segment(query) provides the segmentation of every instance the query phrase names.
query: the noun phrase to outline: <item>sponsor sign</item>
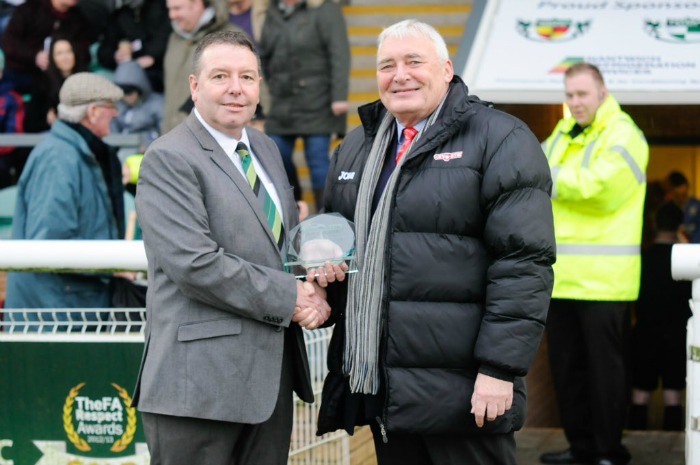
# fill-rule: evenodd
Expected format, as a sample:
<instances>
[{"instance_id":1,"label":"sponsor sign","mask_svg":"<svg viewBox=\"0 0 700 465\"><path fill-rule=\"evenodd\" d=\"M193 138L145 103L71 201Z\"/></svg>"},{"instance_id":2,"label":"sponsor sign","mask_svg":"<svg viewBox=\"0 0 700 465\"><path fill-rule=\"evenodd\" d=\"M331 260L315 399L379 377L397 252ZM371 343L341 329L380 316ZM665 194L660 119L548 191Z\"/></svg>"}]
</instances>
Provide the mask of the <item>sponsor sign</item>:
<instances>
[{"instance_id":1,"label":"sponsor sign","mask_svg":"<svg viewBox=\"0 0 700 465\"><path fill-rule=\"evenodd\" d=\"M149 459L139 413L131 405L131 396L144 344L132 342L26 342L1 340L0 345L0 395L3 400L0 404L0 465L148 465Z\"/></svg>"},{"instance_id":2,"label":"sponsor sign","mask_svg":"<svg viewBox=\"0 0 700 465\"><path fill-rule=\"evenodd\" d=\"M700 1L667 2L648 0L626 1L575 0L476 0L456 65L456 72L464 78L472 92L487 100L504 103L561 103L564 97L563 72L574 63L581 61L592 62L600 68L612 93L623 103L700 104Z\"/></svg>"}]
</instances>

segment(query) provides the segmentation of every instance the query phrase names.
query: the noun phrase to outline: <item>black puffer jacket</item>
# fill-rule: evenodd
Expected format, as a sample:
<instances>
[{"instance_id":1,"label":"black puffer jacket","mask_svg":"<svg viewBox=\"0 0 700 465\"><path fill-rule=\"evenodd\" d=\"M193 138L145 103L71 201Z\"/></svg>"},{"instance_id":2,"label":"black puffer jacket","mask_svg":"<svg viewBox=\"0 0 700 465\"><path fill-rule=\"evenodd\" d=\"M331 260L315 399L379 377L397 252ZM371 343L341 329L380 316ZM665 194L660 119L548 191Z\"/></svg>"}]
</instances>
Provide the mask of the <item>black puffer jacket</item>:
<instances>
[{"instance_id":1,"label":"black puffer jacket","mask_svg":"<svg viewBox=\"0 0 700 465\"><path fill-rule=\"evenodd\" d=\"M521 428L525 412L525 392L523 379L534 357L542 335L553 284L552 265L555 259L555 244L550 196L551 184L549 168L536 138L520 120L488 107L474 97L469 97L465 84L455 76L440 118L421 136L407 156L398 181L390 221L390 235L386 250L388 301L383 311L385 325L381 352L383 407L381 418L390 436L392 432L430 434L504 433ZM385 109L379 101L359 108L363 127L351 132L334 156L326 188L326 212L337 212L353 220L358 190L367 156ZM351 434L356 414L346 411L350 400L347 381L342 374L344 315L346 286L329 287L329 296L336 324L329 354L330 375L326 378L318 424L319 434L344 427ZM516 383L512 410L478 430L470 410L475 377L479 372Z\"/></svg>"}]
</instances>

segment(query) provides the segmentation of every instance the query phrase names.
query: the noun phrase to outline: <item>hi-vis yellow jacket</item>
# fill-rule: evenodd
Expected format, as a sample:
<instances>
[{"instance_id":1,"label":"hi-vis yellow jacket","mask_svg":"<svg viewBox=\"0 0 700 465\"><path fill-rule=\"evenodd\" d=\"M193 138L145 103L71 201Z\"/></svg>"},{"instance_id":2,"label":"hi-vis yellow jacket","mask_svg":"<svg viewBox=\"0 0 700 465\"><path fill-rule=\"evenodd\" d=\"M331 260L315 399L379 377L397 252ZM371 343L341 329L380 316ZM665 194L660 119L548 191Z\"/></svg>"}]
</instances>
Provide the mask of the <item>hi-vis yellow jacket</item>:
<instances>
[{"instance_id":1,"label":"hi-vis yellow jacket","mask_svg":"<svg viewBox=\"0 0 700 465\"><path fill-rule=\"evenodd\" d=\"M564 299L604 301L632 301L637 299L641 265L640 250L648 157L648 146L642 133L629 116L621 110L619 104L611 95L599 108L593 123L573 139L569 134L575 123L573 117L561 120L550 137L542 145L549 162L553 180L552 200L557 248L557 261L554 267L555 280L552 298Z\"/></svg>"}]
</instances>

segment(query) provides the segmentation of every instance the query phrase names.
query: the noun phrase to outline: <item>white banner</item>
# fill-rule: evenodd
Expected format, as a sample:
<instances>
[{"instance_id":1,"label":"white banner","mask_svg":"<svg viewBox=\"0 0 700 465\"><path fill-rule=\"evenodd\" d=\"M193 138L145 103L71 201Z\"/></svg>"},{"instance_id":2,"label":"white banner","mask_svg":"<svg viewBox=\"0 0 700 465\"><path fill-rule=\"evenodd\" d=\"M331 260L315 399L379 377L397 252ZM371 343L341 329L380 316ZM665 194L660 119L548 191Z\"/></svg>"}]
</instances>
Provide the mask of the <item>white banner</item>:
<instances>
[{"instance_id":1,"label":"white banner","mask_svg":"<svg viewBox=\"0 0 700 465\"><path fill-rule=\"evenodd\" d=\"M586 61L596 64L602 71L609 89L622 103L662 103L693 104L700 103L700 0L654 1L596 1L488 0L483 7L483 13L478 20L478 29L472 42L464 69L457 70L465 79L472 92L487 100L505 103L560 103L563 99L563 73L573 62Z\"/></svg>"}]
</instances>

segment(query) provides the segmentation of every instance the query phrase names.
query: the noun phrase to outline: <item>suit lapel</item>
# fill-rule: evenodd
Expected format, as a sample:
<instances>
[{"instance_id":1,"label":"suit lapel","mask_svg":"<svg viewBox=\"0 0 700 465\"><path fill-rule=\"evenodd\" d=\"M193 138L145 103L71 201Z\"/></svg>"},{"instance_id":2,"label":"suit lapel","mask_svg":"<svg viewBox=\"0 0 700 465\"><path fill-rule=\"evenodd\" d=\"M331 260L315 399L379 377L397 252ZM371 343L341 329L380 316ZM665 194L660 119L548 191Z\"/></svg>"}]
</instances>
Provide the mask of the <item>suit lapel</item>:
<instances>
[{"instance_id":1,"label":"suit lapel","mask_svg":"<svg viewBox=\"0 0 700 465\"><path fill-rule=\"evenodd\" d=\"M258 199L251 189L247 181L213 137L199 121L192 111L185 122L197 139L204 150L209 152L211 160L229 177L255 214L258 220L263 226L272 244L277 248L275 240L265 215ZM278 187L277 180L273 180ZM235 201L232 196L231 201Z\"/></svg>"}]
</instances>

